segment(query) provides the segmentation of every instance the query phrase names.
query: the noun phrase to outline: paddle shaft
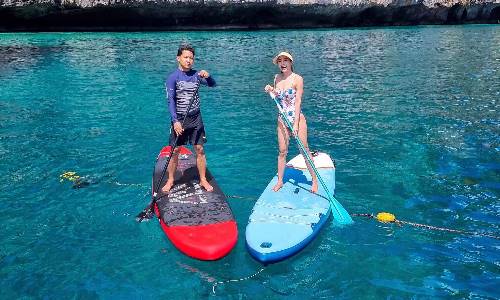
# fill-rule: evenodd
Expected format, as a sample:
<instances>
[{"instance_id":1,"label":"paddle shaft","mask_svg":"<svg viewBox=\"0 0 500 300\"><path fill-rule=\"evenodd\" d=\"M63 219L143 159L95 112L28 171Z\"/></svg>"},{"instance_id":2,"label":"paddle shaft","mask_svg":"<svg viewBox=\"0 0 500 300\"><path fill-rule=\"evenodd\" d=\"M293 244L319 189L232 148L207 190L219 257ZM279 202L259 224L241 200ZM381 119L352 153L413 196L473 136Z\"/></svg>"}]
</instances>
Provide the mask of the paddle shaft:
<instances>
[{"instance_id":1,"label":"paddle shaft","mask_svg":"<svg viewBox=\"0 0 500 300\"><path fill-rule=\"evenodd\" d=\"M335 201L337 201L333 195L328 188L326 184L320 175L314 163L308 152L298 136L297 136L293 130L293 126L286 116L286 114L277 99L275 95L271 92L270 94L272 99L274 100L277 107L280 113L282 119L285 123L288 128L291 132L293 136L296 141L298 146L302 153L302 154L309 164L326 193L329 200L332 206L338 212L340 219L344 219L340 209ZM296 116L299 117L301 116Z\"/></svg>"}]
</instances>

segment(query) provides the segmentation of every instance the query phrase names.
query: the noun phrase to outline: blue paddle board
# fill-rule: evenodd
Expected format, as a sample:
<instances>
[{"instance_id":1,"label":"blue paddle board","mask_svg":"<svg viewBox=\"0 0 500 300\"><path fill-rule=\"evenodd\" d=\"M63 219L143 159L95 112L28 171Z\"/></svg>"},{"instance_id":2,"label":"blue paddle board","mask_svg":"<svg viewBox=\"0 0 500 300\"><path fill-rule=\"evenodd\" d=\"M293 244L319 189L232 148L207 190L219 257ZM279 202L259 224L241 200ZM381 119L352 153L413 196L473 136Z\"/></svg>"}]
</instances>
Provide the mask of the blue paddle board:
<instances>
[{"instance_id":1,"label":"blue paddle board","mask_svg":"<svg viewBox=\"0 0 500 300\"><path fill-rule=\"evenodd\" d=\"M273 188L277 181L277 174L270 182L255 204L246 229L246 240L247 248L252 256L259 261L266 264L276 262L288 258L303 249L318 233L326 222L331 212L331 206L325 191L320 184L318 193L311 193L312 180L302 155L298 155L287 163L284 174L284 186L278 191L274 193ZM335 185L335 165L328 154L319 152L313 154L314 163L330 192L334 193Z\"/></svg>"}]
</instances>

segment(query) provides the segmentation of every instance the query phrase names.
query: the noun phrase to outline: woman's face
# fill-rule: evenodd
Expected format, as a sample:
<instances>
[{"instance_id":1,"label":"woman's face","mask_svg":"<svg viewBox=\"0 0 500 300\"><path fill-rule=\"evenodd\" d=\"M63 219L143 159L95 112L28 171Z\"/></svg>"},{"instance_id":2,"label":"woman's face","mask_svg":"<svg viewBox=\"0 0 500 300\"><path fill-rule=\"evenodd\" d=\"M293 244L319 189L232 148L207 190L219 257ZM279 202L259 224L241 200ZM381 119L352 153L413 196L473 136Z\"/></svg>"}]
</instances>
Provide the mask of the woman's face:
<instances>
[{"instance_id":1,"label":"woman's face","mask_svg":"<svg viewBox=\"0 0 500 300\"><path fill-rule=\"evenodd\" d=\"M291 72L292 72L292 62L288 57L284 56L280 56L279 58L278 56L277 63L278 67L282 73Z\"/></svg>"}]
</instances>

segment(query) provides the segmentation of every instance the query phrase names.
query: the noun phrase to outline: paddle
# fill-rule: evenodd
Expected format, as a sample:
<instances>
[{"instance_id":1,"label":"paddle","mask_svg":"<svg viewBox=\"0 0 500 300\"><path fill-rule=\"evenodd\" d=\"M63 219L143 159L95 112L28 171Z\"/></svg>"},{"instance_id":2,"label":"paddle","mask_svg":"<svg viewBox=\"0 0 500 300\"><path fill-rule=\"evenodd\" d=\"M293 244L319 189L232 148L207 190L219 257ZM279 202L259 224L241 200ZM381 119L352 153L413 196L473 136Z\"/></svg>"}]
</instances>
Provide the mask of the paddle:
<instances>
[{"instance_id":1,"label":"paddle","mask_svg":"<svg viewBox=\"0 0 500 300\"><path fill-rule=\"evenodd\" d=\"M158 199L157 196L161 183L165 176L170 161L174 151L177 146L177 142L180 135L176 135L173 147L171 146L170 154L167 158L165 165L162 171L162 174L160 179L157 183L153 193L153 198L149 205L135 217L137 222L144 222L142 221L152 219L154 206ZM198 88L191 99L189 103L188 107L181 123L181 127L184 128L184 124L188 113L192 105L194 99L198 92L200 85L200 79L198 79ZM173 130L173 123L172 128Z\"/></svg>"},{"instance_id":2,"label":"paddle","mask_svg":"<svg viewBox=\"0 0 500 300\"><path fill-rule=\"evenodd\" d=\"M306 150L299 137L295 134L293 130L293 126L286 116L286 114L277 99L273 92L268 93L274 101L280 113L282 119L285 123L288 128L291 132L302 154L309 164L313 170L316 176L326 193L331 207L334 218L337 222L343 225L350 224L354 222L349 214L338 201L331 193L317 170L313 161Z\"/></svg>"}]
</instances>

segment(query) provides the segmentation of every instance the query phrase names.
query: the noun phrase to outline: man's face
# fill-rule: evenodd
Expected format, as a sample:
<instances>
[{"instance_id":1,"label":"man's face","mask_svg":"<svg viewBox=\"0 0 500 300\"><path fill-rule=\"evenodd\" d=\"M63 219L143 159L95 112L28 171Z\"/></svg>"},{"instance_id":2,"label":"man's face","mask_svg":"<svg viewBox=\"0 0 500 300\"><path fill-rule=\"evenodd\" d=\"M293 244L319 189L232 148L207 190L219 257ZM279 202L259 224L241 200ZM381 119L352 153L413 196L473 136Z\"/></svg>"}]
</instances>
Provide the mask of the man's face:
<instances>
[{"instance_id":1,"label":"man's face","mask_svg":"<svg viewBox=\"0 0 500 300\"><path fill-rule=\"evenodd\" d=\"M192 52L188 50L183 50L180 56L177 56L177 60L179 64L179 65L183 71L187 71L191 69L194 62L194 56Z\"/></svg>"}]
</instances>

